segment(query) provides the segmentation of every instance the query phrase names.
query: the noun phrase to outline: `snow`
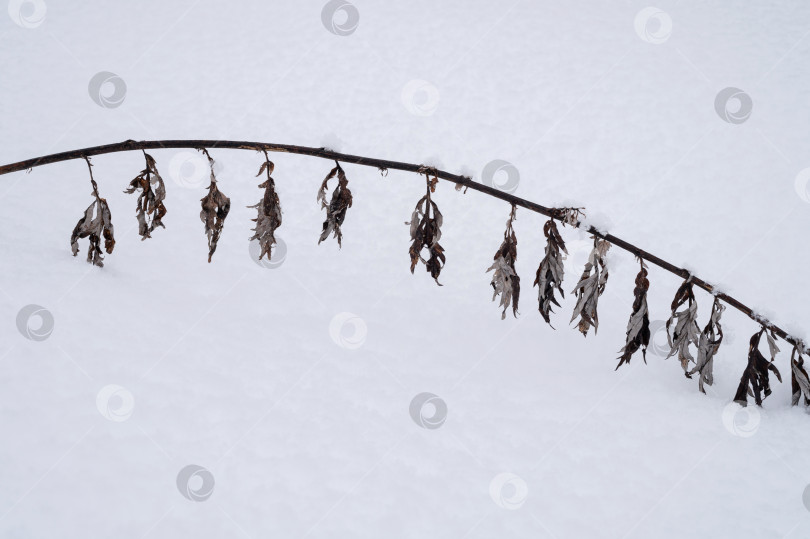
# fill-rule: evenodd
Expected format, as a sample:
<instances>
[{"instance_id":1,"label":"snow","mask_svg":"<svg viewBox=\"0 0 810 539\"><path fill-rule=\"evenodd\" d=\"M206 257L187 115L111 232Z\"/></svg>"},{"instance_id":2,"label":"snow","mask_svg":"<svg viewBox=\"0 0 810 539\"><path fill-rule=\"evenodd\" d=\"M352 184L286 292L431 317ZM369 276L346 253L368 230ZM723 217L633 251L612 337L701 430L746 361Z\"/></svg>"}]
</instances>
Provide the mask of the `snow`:
<instances>
[{"instance_id":1,"label":"snow","mask_svg":"<svg viewBox=\"0 0 810 539\"><path fill-rule=\"evenodd\" d=\"M610 249L610 281L599 302L600 328L585 339L567 324L574 303L571 293L592 241L580 231L559 227L572 254L566 262L565 300L548 327L538 315L533 277L543 251L543 217L518 209L518 273L524 278L519 317L502 320L485 271L500 243L510 207L498 200L442 182L433 197L444 215L442 242L448 258L438 287L421 266L410 276L406 222L424 189L424 177L344 164L354 198L343 228L343 246L317 242L323 218L315 193L333 163L310 157L272 153L284 222L278 233L287 250L282 264L258 265L250 256L249 243L262 155L213 147L221 188L232 206L211 265L199 212L207 176L206 162L194 149L150 151L167 183L165 227L143 243L137 235L135 196L122 191L144 165L139 151L93 157L95 178L112 211L118 245L99 270L70 254L69 233L91 200L86 165L79 159L0 177L5 224L0 232L0 479L1 537L715 537L808 537L809 430L806 410L790 407L789 347L783 343L776 363L784 379L760 409L731 404L756 324L731 308L722 317L729 338L715 359L715 384L702 396L675 359L665 360L654 350L614 372L631 308L636 265L631 255ZM501 159L520 171L516 195L545 205L572 199L612 233L669 261L680 262L786 328L810 329L807 238L810 210L806 193L810 4L797 0L760 3L661 1L653 12L645 2L329 2L200 2L12 2L0 34L5 83L0 107L4 164L60 151L131 139L227 139L335 147L352 154L418 163L428 156L479 178L486 164ZM664 321L680 278L652 266L649 304L653 321ZM750 95L753 107L743 123L726 122L715 109L716 95L730 86ZM53 318L52 334L34 315L18 329L17 316L28 305L42 306ZM704 325L713 297L697 290L700 323ZM107 71L99 95L88 95L91 79ZM726 118L741 117L729 101Z\"/></svg>"}]
</instances>

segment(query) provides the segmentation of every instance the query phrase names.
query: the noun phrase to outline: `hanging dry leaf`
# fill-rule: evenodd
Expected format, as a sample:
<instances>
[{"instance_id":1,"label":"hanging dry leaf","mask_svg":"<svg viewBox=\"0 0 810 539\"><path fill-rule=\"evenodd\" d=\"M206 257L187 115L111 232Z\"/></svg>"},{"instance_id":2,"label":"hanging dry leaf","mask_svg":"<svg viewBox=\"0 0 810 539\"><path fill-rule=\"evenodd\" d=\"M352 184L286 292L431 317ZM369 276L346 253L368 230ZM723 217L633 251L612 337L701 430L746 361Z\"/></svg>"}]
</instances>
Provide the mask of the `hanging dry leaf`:
<instances>
[{"instance_id":1,"label":"hanging dry leaf","mask_svg":"<svg viewBox=\"0 0 810 539\"><path fill-rule=\"evenodd\" d=\"M699 373L699 390L705 394L704 384L711 386L713 383L713 360L723 340L723 333L720 321L725 306L720 303L719 299L715 296L709 321L701 333L699 338L697 359L696 364L691 370L686 373L686 376L691 378L692 374Z\"/></svg>"},{"instance_id":2,"label":"hanging dry leaf","mask_svg":"<svg viewBox=\"0 0 810 539\"><path fill-rule=\"evenodd\" d=\"M768 371L772 371L780 382L782 381L780 373L772 362L774 358L774 348L771 346L772 361L768 361L759 350L760 337L767 331L764 327L751 337L749 344L748 363L741 378L734 400L743 406L747 406L747 395L753 395L756 405L761 406L762 400L771 394ZM775 340L770 335L769 342Z\"/></svg>"},{"instance_id":3,"label":"hanging dry leaf","mask_svg":"<svg viewBox=\"0 0 810 539\"><path fill-rule=\"evenodd\" d=\"M411 272L413 273L417 263L421 261L439 286L438 278L446 259L443 248L438 242L441 237L441 228L443 221L443 217L437 206L431 199L431 193L435 192L435 188L438 180L434 169L423 167L419 172L425 174L427 183L427 194L419 200L411 217L411 221L404 224L410 225L410 234L412 243L409 249L409 254L411 262ZM421 253L423 249L428 249L428 259L424 260ZM433 178L429 177L432 172Z\"/></svg>"},{"instance_id":4,"label":"hanging dry leaf","mask_svg":"<svg viewBox=\"0 0 810 539\"><path fill-rule=\"evenodd\" d=\"M568 251L553 219L549 219L544 226L543 231L547 241L544 256L538 268L534 285L538 287L539 311L546 323L550 325L550 316L552 312L552 305L560 306L555 296L555 290L559 291L561 298L565 298L562 286L564 274L563 257L561 252L568 255Z\"/></svg>"},{"instance_id":5,"label":"hanging dry leaf","mask_svg":"<svg viewBox=\"0 0 810 539\"><path fill-rule=\"evenodd\" d=\"M644 260L640 259L640 270L636 277L635 282L633 309L628 323L626 335L626 343L620 352L622 354L616 370L624 364L629 364L632 355L641 348L644 362L646 365L646 351L650 340L649 313L647 301L647 293L649 289L649 284L647 267Z\"/></svg>"},{"instance_id":6,"label":"hanging dry leaf","mask_svg":"<svg viewBox=\"0 0 810 539\"><path fill-rule=\"evenodd\" d=\"M208 238L209 251L208 262L210 263L213 255L216 250L218 241L230 208L230 199L218 190L216 178L214 172L214 166L215 162L204 147L199 150L208 158L211 171L208 193L201 201L202 210L200 214L200 218L205 225L205 232Z\"/></svg>"},{"instance_id":7,"label":"hanging dry leaf","mask_svg":"<svg viewBox=\"0 0 810 539\"><path fill-rule=\"evenodd\" d=\"M336 167L332 169L323 181L317 196L317 201L321 202L321 207L326 210L326 219L323 224L322 232L319 240L319 244L327 238L331 232L337 239L340 248L342 245L342 238L341 225L343 224L348 208L352 206L352 194L348 187L348 181L343 170L336 160ZM331 196L331 200L327 205L326 198L329 180L337 175L338 183Z\"/></svg>"},{"instance_id":8,"label":"hanging dry leaf","mask_svg":"<svg viewBox=\"0 0 810 539\"><path fill-rule=\"evenodd\" d=\"M693 291L693 284L687 278L678 289L671 305L671 315L666 324L668 342L671 349L667 358L677 355L686 376L689 377L689 362L696 362L689 349L690 343L698 347L700 330L697 324L697 304ZM679 312L677 308L686 307Z\"/></svg>"},{"instance_id":9,"label":"hanging dry leaf","mask_svg":"<svg viewBox=\"0 0 810 539\"><path fill-rule=\"evenodd\" d=\"M493 302L500 294L501 298L500 305L503 309L501 318L505 320L507 308L512 305L513 316L517 317L520 288L520 279L515 270L515 263L517 255L517 240L512 225L516 217L516 206L513 205L507 224L503 242L494 256L494 262L487 270L487 272L494 270L491 285L494 291Z\"/></svg>"},{"instance_id":10,"label":"hanging dry leaf","mask_svg":"<svg viewBox=\"0 0 810 539\"><path fill-rule=\"evenodd\" d=\"M158 226L165 228L162 218L168 213L163 203L166 193L164 182L157 169L155 160L144 151L146 166L130 183L128 188L123 192L131 194L140 189L136 210L136 215L139 225L139 234L143 240L151 237L151 232ZM151 221L147 221L147 216L151 217ZM151 189L154 183L156 190Z\"/></svg>"},{"instance_id":11,"label":"hanging dry leaf","mask_svg":"<svg viewBox=\"0 0 810 539\"><path fill-rule=\"evenodd\" d=\"M605 240L600 240L597 236L593 236L594 246L590 254L581 277L573 292L577 298L571 321L572 322L579 316L578 330L586 337L590 326L594 328L595 334L598 330L598 320L597 307L598 299L604 291L608 276L608 269L606 265L605 256L611 244Z\"/></svg>"},{"instance_id":12,"label":"hanging dry leaf","mask_svg":"<svg viewBox=\"0 0 810 539\"><path fill-rule=\"evenodd\" d=\"M96 198L86 209L83 217L78 221L71 234L71 249L74 257L79 253L78 239L89 238L89 245L87 257L87 262L103 268L103 258L100 246L102 236L105 242L105 250L108 254L112 253L115 245L114 228L111 219L111 213L106 199L100 197L97 185L93 177L92 166L89 158L85 156L84 158L88 166L93 190L91 194Z\"/></svg>"},{"instance_id":13,"label":"hanging dry leaf","mask_svg":"<svg viewBox=\"0 0 810 539\"><path fill-rule=\"evenodd\" d=\"M265 159L255 177L259 177L262 173L266 173L266 180L257 187L264 190L264 196L257 204L247 207L257 209L257 217L251 220L257 224L253 230L254 234L249 241L258 240L261 249L259 260L266 254L268 260L271 260L272 252L272 246L276 244L275 231L282 225L282 212L278 195L275 190L275 184L271 175L274 170L274 164L269 159L268 153L264 151Z\"/></svg>"},{"instance_id":14,"label":"hanging dry leaf","mask_svg":"<svg viewBox=\"0 0 810 539\"><path fill-rule=\"evenodd\" d=\"M810 406L810 377L804 366L804 359L799 346L795 346L791 355L792 389L792 406L798 405L803 395L803 401L805 406Z\"/></svg>"}]
</instances>

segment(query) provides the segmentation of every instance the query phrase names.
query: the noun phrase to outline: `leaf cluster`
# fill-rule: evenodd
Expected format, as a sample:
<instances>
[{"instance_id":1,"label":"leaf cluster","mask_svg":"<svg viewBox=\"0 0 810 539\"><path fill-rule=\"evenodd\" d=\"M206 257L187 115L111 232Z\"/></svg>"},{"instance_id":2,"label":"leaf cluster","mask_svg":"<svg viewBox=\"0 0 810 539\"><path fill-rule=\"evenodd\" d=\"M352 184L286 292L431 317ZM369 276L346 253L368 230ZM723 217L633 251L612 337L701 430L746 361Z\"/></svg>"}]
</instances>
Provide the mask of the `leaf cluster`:
<instances>
[{"instance_id":1,"label":"leaf cluster","mask_svg":"<svg viewBox=\"0 0 810 539\"><path fill-rule=\"evenodd\" d=\"M71 235L71 248L73 256L77 255L79 251L78 239L89 238L89 244L87 262L103 268L103 258L100 244L103 237L105 250L108 254L112 253L115 245L114 232L110 210L106 200L99 195L98 187L93 177L92 166L89 158L85 156L84 158L88 165L94 200L86 209L83 216L76 224Z\"/></svg>"},{"instance_id":2,"label":"leaf cluster","mask_svg":"<svg viewBox=\"0 0 810 539\"><path fill-rule=\"evenodd\" d=\"M323 224L321 235L318 244L327 239L330 233L336 237L340 248L342 245L342 237L341 226L345 219L347 211L352 205L352 194L348 187L348 180L340 164L336 162L336 165L325 178L322 183L317 196L317 201L321 202L321 208L326 210L326 218ZM336 176L338 179L338 183L333 192L329 203L326 201L328 189L328 181Z\"/></svg>"},{"instance_id":3,"label":"leaf cluster","mask_svg":"<svg viewBox=\"0 0 810 539\"><path fill-rule=\"evenodd\" d=\"M251 220L257 224L251 229L254 233L249 241L258 240L261 250L259 260L266 254L269 261L272 255L272 247L276 244L275 231L282 225L282 212L278 195L275 189L275 183L271 175L275 169L265 150L265 159L255 177L266 174L266 180L257 187L264 190L264 194L261 200L256 204L248 207L257 209L257 217Z\"/></svg>"},{"instance_id":4,"label":"leaf cluster","mask_svg":"<svg viewBox=\"0 0 810 539\"><path fill-rule=\"evenodd\" d=\"M410 235L412 243L409 248L409 253L411 264L410 269L412 274L418 262L422 262L437 284L441 286L438 280L446 259L443 248L439 243L441 236L441 227L443 223L443 217L436 204L431 198L431 194L434 193L438 180L435 169L422 167L419 172L425 174L427 185L426 195L421 198L416 205L410 221L404 224L410 225ZM428 253L427 258L422 257L422 252L425 248Z\"/></svg>"},{"instance_id":5,"label":"leaf cluster","mask_svg":"<svg viewBox=\"0 0 810 539\"><path fill-rule=\"evenodd\" d=\"M503 309L501 318L505 319L507 310L511 302L513 316L517 317L520 291L520 279L515 269L515 263L517 255L517 239L512 225L516 217L516 207L513 206L507 223L503 241L493 257L494 262L487 270L487 272L495 270L490 284L493 288L493 302L497 296L501 296L500 305Z\"/></svg>"},{"instance_id":6,"label":"leaf cluster","mask_svg":"<svg viewBox=\"0 0 810 539\"><path fill-rule=\"evenodd\" d=\"M598 316L597 309L598 299L604 291L609 275L605 257L607 252L611 245L608 241L599 239L595 234L593 237L594 245L579 281L573 291L577 299L571 320L572 323L579 315L578 329L585 337L592 326L596 334L598 327Z\"/></svg>"},{"instance_id":7,"label":"leaf cluster","mask_svg":"<svg viewBox=\"0 0 810 539\"><path fill-rule=\"evenodd\" d=\"M209 161L211 171L210 176L210 183L208 187L208 194L201 199L201 209L200 217L205 226L205 230L208 240L209 249L208 262L210 263L217 246L225 221L230 209L230 199L226 196L218 189L214 169L215 162L205 148L199 149L205 154Z\"/></svg>"},{"instance_id":8,"label":"leaf cluster","mask_svg":"<svg viewBox=\"0 0 810 539\"><path fill-rule=\"evenodd\" d=\"M151 233L158 226L165 228L162 219L167 213L164 203L166 192L164 182L157 169L155 160L144 151L146 166L130 183L128 188L124 192L132 195L136 190L140 190L137 202L136 215L139 225L139 231L142 241L151 237ZM156 186L154 191L152 185Z\"/></svg>"},{"instance_id":9,"label":"leaf cluster","mask_svg":"<svg viewBox=\"0 0 810 539\"><path fill-rule=\"evenodd\" d=\"M696 362L689 349L690 343L698 347L700 331L697 322L697 304L693 290L693 283L687 278L679 287L671 304L671 315L666 324L668 342L671 349L667 358L677 355L686 376L689 377L689 364Z\"/></svg>"},{"instance_id":10,"label":"leaf cluster","mask_svg":"<svg viewBox=\"0 0 810 539\"><path fill-rule=\"evenodd\" d=\"M648 271L645 262L640 259L640 270L635 279L634 298L631 315L628 322L625 345L620 352L621 354L616 370L624 364L629 364L631 357L641 348L643 359L646 365L646 352L650 339L650 324L647 300L647 293L649 289Z\"/></svg>"},{"instance_id":11,"label":"leaf cluster","mask_svg":"<svg viewBox=\"0 0 810 539\"><path fill-rule=\"evenodd\" d=\"M769 371L775 374L779 382L783 381L781 375L773 363L776 355L779 350L775 341L775 336L770 333L763 327L760 331L753 335L749 342L748 362L740 381L734 400L743 406L747 406L747 399L749 395L754 397L756 405L761 406L763 400L771 394L769 379ZM771 360L767 360L759 350L759 344L763 333L767 336Z\"/></svg>"}]
</instances>

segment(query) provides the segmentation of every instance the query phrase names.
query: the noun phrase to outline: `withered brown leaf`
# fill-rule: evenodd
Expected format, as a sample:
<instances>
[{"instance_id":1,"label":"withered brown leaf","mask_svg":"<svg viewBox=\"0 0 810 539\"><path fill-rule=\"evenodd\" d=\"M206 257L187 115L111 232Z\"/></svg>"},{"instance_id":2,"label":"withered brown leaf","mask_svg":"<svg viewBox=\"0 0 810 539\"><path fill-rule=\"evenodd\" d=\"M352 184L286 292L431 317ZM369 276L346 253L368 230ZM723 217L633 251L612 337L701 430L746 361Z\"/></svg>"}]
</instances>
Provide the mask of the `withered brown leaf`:
<instances>
[{"instance_id":1,"label":"withered brown leaf","mask_svg":"<svg viewBox=\"0 0 810 539\"><path fill-rule=\"evenodd\" d=\"M282 212L278 195L275 190L275 184L271 175L274 170L274 165L269 159L268 153L264 150L265 161L261 166L256 178L265 172L267 179L257 187L265 190L262 200L247 208L256 208L258 213L256 218L251 220L257 224L253 230L254 234L249 241L258 240L261 249L259 260L266 254L271 261L272 247L276 243L275 232L282 224Z\"/></svg>"},{"instance_id":2,"label":"withered brown leaf","mask_svg":"<svg viewBox=\"0 0 810 539\"><path fill-rule=\"evenodd\" d=\"M411 245L409 249L411 264L410 269L413 274L417 263L421 261L439 286L438 278L446 260L443 247L438 243L441 236L441 228L443 221L443 217L436 204L431 199L431 193L435 192L435 187L438 182L435 169L422 167L419 172L425 174L427 183L426 195L419 200L411 217L411 221L404 223L410 226ZM421 255L422 249L427 249L429 255L426 261ZM432 172L433 178L429 177Z\"/></svg>"},{"instance_id":3,"label":"withered brown leaf","mask_svg":"<svg viewBox=\"0 0 810 539\"><path fill-rule=\"evenodd\" d=\"M565 244L553 219L549 219L542 228L547 241L544 257L541 261L537 271L534 286L538 286L539 311L546 323L550 325L550 314L553 313L552 305L560 306L555 296L555 290L560 293L561 298L565 298L562 286L564 274L563 257L561 253L568 254Z\"/></svg>"},{"instance_id":4,"label":"withered brown leaf","mask_svg":"<svg viewBox=\"0 0 810 539\"><path fill-rule=\"evenodd\" d=\"M802 399L805 406L810 406L810 377L804 365L804 359L800 348L801 344L797 346L795 344L791 356L792 388L792 405L796 407Z\"/></svg>"},{"instance_id":5,"label":"withered brown leaf","mask_svg":"<svg viewBox=\"0 0 810 539\"><path fill-rule=\"evenodd\" d=\"M697 321L697 304L694 294L691 279L687 278L679 287L671 304L671 315L666 324L668 342L671 349L667 358L677 355L686 376L691 378L689 371L689 364L696 362L689 349L690 343L698 347L700 330ZM677 311L681 307L686 307L682 310Z\"/></svg>"},{"instance_id":6,"label":"withered brown leaf","mask_svg":"<svg viewBox=\"0 0 810 539\"><path fill-rule=\"evenodd\" d=\"M597 309L598 299L604 291L609 274L606 264L605 256L611 245L608 241L599 239L596 235L593 236L594 245L584 269L582 275L573 292L577 298L571 321L572 322L580 315L578 329L585 337L591 326L596 334L598 327L598 316Z\"/></svg>"},{"instance_id":7,"label":"withered brown leaf","mask_svg":"<svg viewBox=\"0 0 810 539\"><path fill-rule=\"evenodd\" d=\"M493 257L494 261L487 271L494 271L491 284L494 290L493 302L497 296L501 296L500 305L503 309L501 318L505 320L507 308L512 305L513 316L517 317L520 291L520 279L515 270L515 263L517 255L517 242L515 233L512 226L516 216L516 208L513 204L506 228L503 242Z\"/></svg>"},{"instance_id":8,"label":"withered brown leaf","mask_svg":"<svg viewBox=\"0 0 810 539\"><path fill-rule=\"evenodd\" d=\"M719 298L715 296L709 321L700 335L698 346L698 353L696 364L690 371L686 373L689 378L694 373L699 373L699 390L705 394L704 384L711 386L713 383L713 360L723 340L723 333L720 319L725 308L720 302Z\"/></svg>"},{"instance_id":9,"label":"withered brown leaf","mask_svg":"<svg viewBox=\"0 0 810 539\"><path fill-rule=\"evenodd\" d=\"M97 185L93 177L92 166L89 157L84 156L90 173L90 178L93 190L91 194L96 198L87 208L82 218L78 221L71 234L71 248L73 256L77 255L79 251L78 239L89 238L89 245L87 257L87 262L103 268L103 258L100 246L102 236L105 242L105 250L108 254L112 253L115 245L114 230L111 218L111 213L106 199L100 197Z\"/></svg>"},{"instance_id":10,"label":"withered brown leaf","mask_svg":"<svg viewBox=\"0 0 810 539\"><path fill-rule=\"evenodd\" d=\"M130 183L128 188L124 192L130 195L140 188L140 192L137 202L136 215L139 225L139 234L143 240L151 237L151 233L158 226L166 228L161 219L168 213L163 202L166 196L166 192L164 182L157 169L155 160L144 151L146 166ZM151 216L151 221L147 221L147 216ZM157 186L155 190L151 189L153 185Z\"/></svg>"},{"instance_id":11,"label":"withered brown leaf","mask_svg":"<svg viewBox=\"0 0 810 539\"><path fill-rule=\"evenodd\" d=\"M633 309L628 323L626 335L626 343L620 352L621 354L616 370L624 364L629 364L631 358L635 352L641 349L644 362L646 365L646 352L650 340L649 313L647 301L647 293L649 289L648 271L644 260L640 259L640 270L636 277L635 281Z\"/></svg>"},{"instance_id":12,"label":"withered brown leaf","mask_svg":"<svg viewBox=\"0 0 810 539\"><path fill-rule=\"evenodd\" d=\"M781 375L773 363L774 355L779 348L775 348L775 338L769 334L769 342L772 360L768 361L759 350L759 345L761 337L767 330L763 327L760 331L753 335L749 342L748 362L740 381L734 400L743 406L747 406L747 395L753 395L756 405L761 406L763 400L771 394L768 371L774 372L779 382L783 381Z\"/></svg>"},{"instance_id":13,"label":"withered brown leaf","mask_svg":"<svg viewBox=\"0 0 810 539\"><path fill-rule=\"evenodd\" d=\"M331 232L337 239L340 248L342 245L342 235L341 226L344 222L347 211L352 205L353 200L351 192L348 187L348 180L340 164L336 161L336 165L324 179L317 195L317 201L321 203L321 208L326 210L326 218L323 224L322 231L318 244L327 239ZM333 192L329 203L327 203L326 198L329 180L337 175L338 183Z\"/></svg>"},{"instance_id":14,"label":"withered brown leaf","mask_svg":"<svg viewBox=\"0 0 810 539\"><path fill-rule=\"evenodd\" d=\"M218 241L224 225L224 222L230 210L230 199L226 196L218 189L214 169L215 162L205 148L198 149L208 158L211 171L210 178L210 182L207 195L201 199L201 204L202 210L200 214L200 218L205 225L205 230L208 240L209 249L208 262L210 263L213 255L216 250Z\"/></svg>"}]
</instances>

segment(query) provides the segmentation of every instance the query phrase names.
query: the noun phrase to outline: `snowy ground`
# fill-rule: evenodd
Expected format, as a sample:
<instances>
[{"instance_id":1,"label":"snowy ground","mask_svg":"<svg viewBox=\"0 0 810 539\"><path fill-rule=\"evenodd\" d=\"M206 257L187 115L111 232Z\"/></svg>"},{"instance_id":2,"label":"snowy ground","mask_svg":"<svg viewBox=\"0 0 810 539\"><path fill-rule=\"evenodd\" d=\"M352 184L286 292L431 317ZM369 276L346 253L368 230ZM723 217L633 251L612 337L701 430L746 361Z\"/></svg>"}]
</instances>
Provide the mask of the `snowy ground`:
<instances>
[{"instance_id":1,"label":"snowy ground","mask_svg":"<svg viewBox=\"0 0 810 539\"><path fill-rule=\"evenodd\" d=\"M729 308L724 318L729 337L717 356L714 387L703 397L674 360L651 355L613 372L630 310L636 264L628 253L610 252L611 278L600 302L601 330L585 339L567 324L573 304L568 294L552 331L539 317L532 280L543 250L542 217L519 210L516 226L523 291L520 318L501 321L485 272L500 241L509 208L501 201L441 184L435 197L445 216L446 264L440 289L421 268L409 275L407 220L425 185L416 175L345 166L355 200L346 220L342 250L332 241L316 245L323 216L314 200L329 161L274 154L287 255L277 268L259 267L248 250L260 157L254 153L214 149L222 188L233 207L212 264L198 215L204 177L193 151L153 151L168 187L166 226L143 243L136 234L135 198L121 192L144 164L138 152L95 157L95 176L112 209L118 243L102 270L70 256L68 236L90 199L86 165L76 160L0 177L4 220L0 236L0 537L808 537L810 499L802 497L810 480L810 415L791 406L787 344L776 363L786 377L761 409L737 414L729 407L756 324ZM748 3L663 1L650 11L646 2L372 2L356 0L324 23L323 0L256 2L12 2L0 25L2 163L125 139L220 138L334 147L349 153L432 164L477 175L494 159L506 160L520 173L516 195L547 205L581 203L594 223L716 283L802 338L810 337L807 232L810 228L807 139L810 122L810 5L802 0ZM15 324L19 311L28 304L42 305L53 318L53 332L44 340L25 339ZM664 320L679 279L653 267L649 297L653 319ZM588 237L566 228L563 234L575 252L565 288L572 290ZM732 98L725 122L715 108L716 95L728 86L742 89L753 109ZM88 83L103 70L117 75L90 96ZM414 414L408 408L426 391L435 396ZM712 299L699 291L702 326ZM437 414L437 424L416 424Z\"/></svg>"}]
</instances>

